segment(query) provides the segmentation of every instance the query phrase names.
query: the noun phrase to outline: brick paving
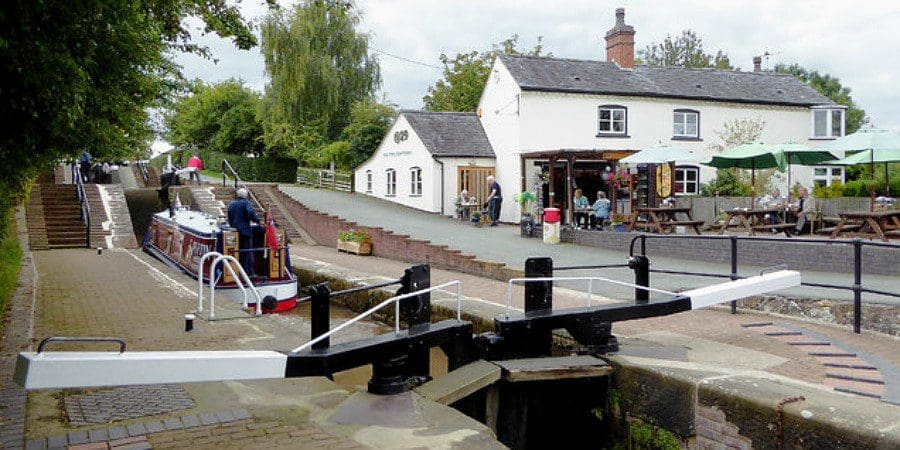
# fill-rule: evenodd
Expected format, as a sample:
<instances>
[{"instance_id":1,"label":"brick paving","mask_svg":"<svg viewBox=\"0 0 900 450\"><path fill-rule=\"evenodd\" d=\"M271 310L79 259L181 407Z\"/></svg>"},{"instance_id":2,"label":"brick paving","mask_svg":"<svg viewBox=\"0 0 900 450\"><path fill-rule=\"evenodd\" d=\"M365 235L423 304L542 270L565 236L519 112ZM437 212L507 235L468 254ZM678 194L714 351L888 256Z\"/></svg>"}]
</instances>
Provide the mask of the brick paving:
<instances>
[{"instance_id":1,"label":"brick paving","mask_svg":"<svg viewBox=\"0 0 900 450\"><path fill-rule=\"evenodd\" d=\"M195 403L183 388L177 385L152 385L148 386L130 386L111 389L89 394L75 395L68 395L64 397L63 404L70 425L77 427L100 423L162 414L196 407Z\"/></svg>"}]
</instances>

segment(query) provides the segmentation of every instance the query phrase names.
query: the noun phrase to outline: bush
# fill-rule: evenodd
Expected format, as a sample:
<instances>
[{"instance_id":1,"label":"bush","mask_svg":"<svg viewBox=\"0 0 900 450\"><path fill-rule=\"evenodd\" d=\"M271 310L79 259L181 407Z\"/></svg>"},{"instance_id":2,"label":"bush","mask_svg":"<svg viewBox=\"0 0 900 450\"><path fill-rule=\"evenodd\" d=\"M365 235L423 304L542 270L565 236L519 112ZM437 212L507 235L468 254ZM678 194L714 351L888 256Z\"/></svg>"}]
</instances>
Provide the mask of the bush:
<instances>
[{"instance_id":1,"label":"bush","mask_svg":"<svg viewBox=\"0 0 900 450\"><path fill-rule=\"evenodd\" d=\"M844 186L843 195L849 197L866 197L870 196L870 188L874 183L876 195L884 195L886 186L884 179L881 179L873 181L866 179L860 179L847 182ZM890 191L892 196L896 196L900 195L900 179L890 179Z\"/></svg>"},{"instance_id":2,"label":"bush","mask_svg":"<svg viewBox=\"0 0 900 450\"><path fill-rule=\"evenodd\" d=\"M18 237L15 232L14 221L10 220L12 216L8 210L3 213L3 221L4 225L0 237L0 330L2 330L2 318L5 311L7 302L10 296L17 285L19 271L21 264L22 254L22 250L19 245Z\"/></svg>"},{"instance_id":3,"label":"bush","mask_svg":"<svg viewBox=\"0 0 900 450\"><path fill-rule=\"evenodd\" d=\"M830 186L822 186L816 185L813 189L813 196L822 199L842 197L845 196L845 186L839 182L835 182Z\"/></svg>"},{"instance_id":4,"label":"bush","mask_svg":"<svg viewBox=\"0 0 900 450\"><path fill-rule=\"evenodd\" d=\"M202 160L205 168L219 171L223 160L227 160L243 181L262 182L273 182L292 183L296 182L297 163L294 159L266 157L248 157L205 150L201 150L197 152ZM185 150L171 152L173 163L184 167L193 152ZM166 155L162 155L150 161L151 166L159 168L165 164Z\"/></svg>"}]
</instances>

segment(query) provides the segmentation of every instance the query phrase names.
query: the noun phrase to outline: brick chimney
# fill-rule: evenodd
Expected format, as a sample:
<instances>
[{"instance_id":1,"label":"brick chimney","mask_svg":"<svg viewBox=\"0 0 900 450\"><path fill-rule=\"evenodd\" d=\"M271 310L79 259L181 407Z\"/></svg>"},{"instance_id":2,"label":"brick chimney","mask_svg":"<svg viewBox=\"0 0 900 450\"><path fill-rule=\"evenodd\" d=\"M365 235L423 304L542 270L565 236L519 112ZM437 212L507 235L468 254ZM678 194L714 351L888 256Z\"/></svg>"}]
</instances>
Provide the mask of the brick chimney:
<instances>
[{"instance_id":1,"label":"brick chimney","mask_svg":"<svg viewBox=\"0 0 900 450\"><path fill-rule=\"evenodd\" d=\"M634 67L634 38L635 32L634 27L625 24L624 18L625 14L624 8L616 8L616 25L605 34L607 61L616 63L621 67L626 68L630 68Z\"/></svg>"},{"instance_id":2,"label":"brick chimney","mask_svg":"<svg viewBox=\"0 0 900 450\"><path fill-rule=\"evenodd\" d=\"M754 56L753 59L754 72L759 72L761 71L762 57L760 56Z\"/></svg>"}]
</instances>

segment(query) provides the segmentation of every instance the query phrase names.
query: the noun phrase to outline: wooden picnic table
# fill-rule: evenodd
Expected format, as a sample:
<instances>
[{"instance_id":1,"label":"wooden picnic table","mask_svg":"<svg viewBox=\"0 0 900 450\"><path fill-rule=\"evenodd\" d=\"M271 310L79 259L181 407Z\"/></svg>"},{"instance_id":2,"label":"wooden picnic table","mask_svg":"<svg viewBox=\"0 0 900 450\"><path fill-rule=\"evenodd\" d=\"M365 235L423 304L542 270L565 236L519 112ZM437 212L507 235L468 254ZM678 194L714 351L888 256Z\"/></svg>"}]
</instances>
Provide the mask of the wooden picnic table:
<instances>
[{"instance_id":1,"label":"wooden picnic table","mask_svg":"<svg viewBox=\"0 0 900 450\"><path fill-rule=\"evenodd\" d=\"M771 216L776 218L784 212L784 208L775 208L753 209L746 210L738 208L726 211L727 215L719 234L723 234L729 229L732 220L736 218L739 224L733 230L746 232L751 236L755 235L757 231L761 230L774 231L780 231L784 232L786 236L791 237L790 231L795 227L795 224L785 222L777 223L766 223L766 216Z\"/></svg>"},{"instance_id":2,"label":"wooden picnic table","mask_svg":"<svg viewBox=\"0 0 900 450\"><path fill-rule=\"evenodd\" d=\"M628 232L636 228L641 228L651 232L664 233L671 231L675 226L691 226L697 234L701 234L699 227L704 222L694 220L691 215L691 207L657 207L653 208L645 207L636 207L627 228ZM645 214L648 218L647 222L639 222L638 217ZM687 216L687 220L678 220L678 214L683 214Z\"/></svg>"},{"instance_id":3,"label":"wooden picnic table","mask_svg":"<svg viewBox=\"0 0 900 450\"><path fill-rule=\"evenodd\" d=\"M877 211L861 211L845 212L839 213L840 220L831 232L830 237L833 239L839 236L856 236L870 238L878 238L887 242L889 237L900 238L900 208L895 210Z\"/></svg>"}]
</instances>

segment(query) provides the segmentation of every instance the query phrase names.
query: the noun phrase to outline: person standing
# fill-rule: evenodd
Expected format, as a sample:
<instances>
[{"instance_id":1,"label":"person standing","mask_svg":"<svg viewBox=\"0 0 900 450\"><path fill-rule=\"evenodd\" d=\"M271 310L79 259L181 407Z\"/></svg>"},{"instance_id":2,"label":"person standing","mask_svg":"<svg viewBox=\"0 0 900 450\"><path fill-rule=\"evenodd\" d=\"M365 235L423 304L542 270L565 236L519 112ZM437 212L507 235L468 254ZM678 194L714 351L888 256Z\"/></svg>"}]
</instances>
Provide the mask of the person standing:
<instances>
[{"instance_id":1,"label":"person standing","mask_svg":"<svg viewBox=\"0 0 900 450\"><path fill-rule=\"evenodd\" d=\"M494 175L487 175L486 180L489 185L490 194L487 200L487 206L491 222L490 226L494 227L498 225L502 200L502 193L500 185L495 180Z\"/></svg>"},{"instance_id":2,"label":"person standing","mask_svg":"<svg viewBox=\"0 0 900 450\"><path fill-rule=\"evenodd\" d=\"M194 153L189 159L187 163L187 167L190 168L189 183L196 178L198 186L201 185L200 172L203 168L203 163L197 153Z\"/></svg>"},{"instance_id":3,"label":"person standing","mask_svg":"<svg viewBox=\"0 0 900 450\"><path fill-rule=\"evenodd\" d=\"M245 188L240 188L237 192L237 198L229 204L227 211L227 216L229 225L237 230L239 235L239 260L241 265L248 276L254 276L253 269L253 254L250 250L254 248L252 233L251 222L260 223L260 220L251 204L248 200L249 194Z\"/></svg>"},{"instance_id":4,"label":"person standing","mask_svg":"<svg viewBox=\"0 0 900 450\"><path fill-rule=\"evenodd\" d=\"M808 219L809 214L810 214L816 210L816 200L810 196L806 187L800 187L798 191L798 201L796 205L797 209L796 215L797 219L794 234L800 235Z\"/></svg>"},{"instance_id":5,"label":"person standing","mask_svg":"<svg viewBox=\"0 0 900 450\"><path fill-rule=\"evenodd\" d=\"M90 176L91 162L92 158L90 154L87 150L84 150L81 155L79 160L80 166L80 171L83 183L89 182Z\"/></svg>"}]
</instances>

